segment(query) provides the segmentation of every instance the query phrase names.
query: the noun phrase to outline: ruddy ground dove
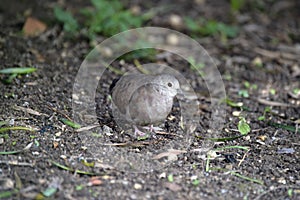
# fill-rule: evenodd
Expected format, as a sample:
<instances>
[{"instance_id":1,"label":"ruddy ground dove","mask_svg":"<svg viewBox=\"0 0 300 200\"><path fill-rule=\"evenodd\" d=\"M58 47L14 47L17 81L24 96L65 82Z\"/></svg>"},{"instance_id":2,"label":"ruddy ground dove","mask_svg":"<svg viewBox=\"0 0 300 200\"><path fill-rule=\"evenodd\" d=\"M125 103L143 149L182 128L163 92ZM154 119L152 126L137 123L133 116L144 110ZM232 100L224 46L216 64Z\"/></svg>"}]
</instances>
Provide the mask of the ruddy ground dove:
<instances>
[{"instance_id":1,"label":"ruddy ground dove","mask_svg":"<svg viewBox=\"0 0 300 200\"><path fill-rule=\"evenodd\" d=\"M135 129L135 135L144 135L144 132L140 131L136 126L146 126L151 125L151 129L153 128L152 124L156 124L164 121L171 110L173 105L173 100L177 93L181 91L179 81L172 75L167 74L155 75L135 74L131 74L122 76L119 80L113 82L111 86L112 97L113 105L113 109L114 113L118 113L121 118L132 125Z\"/></svg>"}]
</instances>

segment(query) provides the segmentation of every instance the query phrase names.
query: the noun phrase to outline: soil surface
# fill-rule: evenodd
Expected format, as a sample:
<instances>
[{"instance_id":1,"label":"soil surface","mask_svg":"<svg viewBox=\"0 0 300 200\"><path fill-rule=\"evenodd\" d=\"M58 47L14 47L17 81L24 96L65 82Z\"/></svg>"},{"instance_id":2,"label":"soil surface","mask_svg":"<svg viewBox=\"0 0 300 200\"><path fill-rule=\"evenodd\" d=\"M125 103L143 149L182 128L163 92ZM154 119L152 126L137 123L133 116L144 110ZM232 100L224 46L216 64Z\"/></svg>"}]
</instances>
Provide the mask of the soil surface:
<instances>
[{"instance_id":1,"label":"soil surface","mask_svg":"<svg viewBox=\"0 0 300 200\"><path fill-rule=\"evenodd\" d=\"M203 46L216 64L224 82L227 98L226 115L223 129L213 133L209 125L214 112L211 108L211 96L203 80L184 58L160 50L152 62L174 67L184 77L192 87L197 100L192 96L187 100L175 99L172 111L162 126L163 130L146 138L140 139L133 137L131 127L127 130L120 127L112 117L109 87L113 80L121 75L107 69L99 81L95 102L91 107L97 111L97 128L88 127L89 138L83 137L81 132L64 123L64 119L73 120L72 98L79 98L73 94L74 82L80 66L91 49L88 39L79 34L75 39L66 37L61 25L54 19L53 8L57 4L75 13L89 3L84 1L10 1L2 0L0 6L0 69L15 67L36 67L37 71L24 75L18 75L10 84L0 83L0 127L29 127L36 131L20 130L0 131L0 198L5 199L257 199L300 199L300 145L299 141L300 107L300 4L298 0L276 1L247 1L244 7L238 12L231 12L229 1L171 1L167 0L151 2L137 1L126 1L126 8L146 11L152 8L160 8L157 14L144 25L170 28L191 36ZM178 26L169 20L173 14L194 19L202 17L238 26L240 31L236 37L223 39L219 34L212 36L198 36L194 34L182 24ZM34 37L24 36L22 29L28 16L34 17L47 24L47 29L42 33ZM198 120L195 126L183 123L181 117L181 102L196 102ZM146 59L134 60L119 59L111 65L116 69L125 72L137 69L137 60L141 65L148 63ZM243 118L252 130L242 137L238 129L238 124ZM184 146L187 132L190 136L188 142L189 146ZM211 147L209 151L199 152L204 146ZM4 152L21 150L27 147L24 151L5 154ZM0 74L1 80L6 79L8 75ZM104 36L99 35L99 42L105 40ZM212 137L221 139L212 141Z\"/></svg>"}]
</instances>

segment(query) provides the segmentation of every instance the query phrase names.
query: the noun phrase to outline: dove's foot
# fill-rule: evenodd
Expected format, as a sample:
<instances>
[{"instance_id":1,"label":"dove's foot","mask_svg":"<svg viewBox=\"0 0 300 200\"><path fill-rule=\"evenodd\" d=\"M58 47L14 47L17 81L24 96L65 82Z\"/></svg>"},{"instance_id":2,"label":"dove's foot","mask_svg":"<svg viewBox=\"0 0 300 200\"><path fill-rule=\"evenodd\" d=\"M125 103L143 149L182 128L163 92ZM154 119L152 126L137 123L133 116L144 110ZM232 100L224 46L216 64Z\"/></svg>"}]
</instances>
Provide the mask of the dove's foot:
<instances>
[{"instance_id":1,"label":"dove's foot","mask_svg":"<svg viewBox=\"0 0 300 200\"><path fill-rule=\"evenodd\" d=\"M140 131L135 125L134 127L134 135L137 137L142 137L147 136L147 133Z\"/></svg>"},{"instance_id":2,"label":"dove's foot","mask_svg":"<svg viewBox=\"0 0 300 200\"><path fill-rule=\"evenodd\" d=\"M159 127L155 127L152 125L149 126L151 127L147 126L146 126L142 128L150 131L150 132L154 132L155 133L157 131L162 131L163 129Z\"/></svg>"}]
</instances>

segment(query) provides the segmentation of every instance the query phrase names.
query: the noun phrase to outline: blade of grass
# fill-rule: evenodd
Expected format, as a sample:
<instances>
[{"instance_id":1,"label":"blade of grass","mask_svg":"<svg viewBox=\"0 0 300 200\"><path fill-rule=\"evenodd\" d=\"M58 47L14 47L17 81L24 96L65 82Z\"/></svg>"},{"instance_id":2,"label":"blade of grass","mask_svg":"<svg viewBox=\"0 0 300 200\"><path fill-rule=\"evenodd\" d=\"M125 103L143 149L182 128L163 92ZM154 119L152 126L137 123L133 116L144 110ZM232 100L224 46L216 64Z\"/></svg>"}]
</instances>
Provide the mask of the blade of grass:
<instances>
[{"instance_id":1,"label":"blade of grass","mask_svg":"<svg viewBox=\"0 0 300 200\"><path fill-rule=\"evenodd\" d=\"M81 125L71 121L65 118L64 118L59 119L65 124L75 129L81 128Z\"/></svg>"},{"instance_id":2,"label":"blade of grass","mask_svg":"<svg viewBox=\"0 0 300 200\"><path fill-rule=\"evenodd\" d=\"M237 139L243 137L243 135L239 135L239 136L228 137L222 138L207 138L199 136L195 136L200 139L205 139L217 142L229 141Z\"/></svg>"},{"instance_id":3,"label":"blade of grass","mask_svg":"<svg viewBox=\"0 0 300 200\"><path fill-rule=\"evenodd\" d=\"M262 185L265 183L261 180L256 179L248 177L249 176L245 176L235 172L230 172L230 174L238 177L248 181Z\"/></svg>"},{"instance_id":4,"label":"blade of grass","mask_svg":"<svg viewBox=\"0 0 300 200\"><path fill-rule=\"evenodd\" d=\"M228 169L218 168L209 168L209 170L214 171L221 171L226 173L230 173L230 174L235 176L246 180L252 182L257 183L262 185L264 184L262 180L258 180L258 179L251 178L247 176L242 175L233 171L227 170Z\"/></svg>"},{"instance_id":5,"label":"blade of grass","mask_svg":"<svg viewBox=\"0 0 300 200\"><path fill-rule=\"evenodd\" d=\"M282 128L282 129L294 132L296 132L296 127L282 124L277 123L273 122L268 122L269 125L274 127L277 128ZM300 133L300 130L297 130L298 133Z\"/></svg>"},{"instance_id":6,"label":"blade of grass","mask_svg":"<svg viewBox=\"0 0 300 200\"><path fill-rule=\"evenodd\" d=\"M144 74L150 74L148 70L144 69L143 67L137 59L134 59L134 63L137 69Z\"/></svg>"},{"instance_id":7,"label":"blade of grass","mask_svg":"<svg viewBox=\"0 0 300 200\"><path fill-rule=\"evenodd\" d=\"M8 68L0 70L0 73L5 74L24 74L31 73L37 70L36 68L28 67L25 67L21 68Z\"/></svg>"},{"instance_id":8,"label":"blade of grass","mask_svg":"<svg viewBox=\"0 0 300 200\"><path fill-rule=\"evenodd\" d=\"M19 126L15 126L13 127L4 127L0 128L0 133L3 132L11 130L22 130L34 132L35 130L32 128Z\"/></svg>"},{"instance_id":9,"label":"blade of grass","mask_svg":"<svg viewBox=\"0 0 300 200\"><path fill-rule=\"evenodd\" d=\"M15 78L19 75L17 74L11 74L8 78L3 80L4 83L7 84L13 83L12 82L14 79Z\"/></svg>"},{"instance_id":10,"label":"blade of grass","mask_svg":"<svg viewBox=\"0 0 300 200\"><path fill-rule=\"evenodd\" d=\"M223 147L214 149L214 150L218 150L231 149L241 149L247 151L249 150L249 147L239 146L225 146Z\"/></svg>"},{"instance_id":11,"label":"blade of grass","mask_svg":"<svg viewBox=\"0 0 300 200\"><path fill-rule=\"evenodd\" d=\"M108 65L107 68L114 73L118 75L124 75L124 72L118 69L113 67L110 65Z\"/></svg>"},{"instance_id":12,"label":"blade of grass","mask_svg":"<svg viewBox=\"0 0 300 200\"><path fill-rule=\"evenodd\" d=\"M50 160L49 161L49 162L58 167L67 171L74 172L78 174L91 175L97 175L96 173L88 172L79 170L75 170L69 167L62 165L57 162Z\"/></svg>"},{"instance_id":13,"label":"blade of grass","mask_svg":"<svg viewBox=\"0 0 300 200\"><path fill-rule=\"evenodd\" d=\"M12 151L4 152L0 152L0 155L5 155L16 154L30 149L33 143L29 143L24 149L20 150Z\"/></svg>"}]
</instances>

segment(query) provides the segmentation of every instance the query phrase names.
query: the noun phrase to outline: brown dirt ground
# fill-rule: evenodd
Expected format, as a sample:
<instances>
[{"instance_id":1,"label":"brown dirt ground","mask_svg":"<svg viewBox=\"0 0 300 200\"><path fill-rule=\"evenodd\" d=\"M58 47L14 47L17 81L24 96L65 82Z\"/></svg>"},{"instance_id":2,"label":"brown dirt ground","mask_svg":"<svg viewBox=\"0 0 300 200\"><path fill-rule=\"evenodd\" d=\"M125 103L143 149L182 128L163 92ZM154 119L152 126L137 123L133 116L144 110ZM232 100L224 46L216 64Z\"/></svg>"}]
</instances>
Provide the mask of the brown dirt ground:
<instances>
[{"instance_id":1,"label":"brown dirt ground","mask_svg":"<svg viewBox=\"0 0 300 200\"><path fill-rule=\"evenodd\" d=\"M19 76L10 84L0 83L0 121L8 121L15 126L23 126L37 128L37 132L19 131L0 132L0 152L22 149L32 141L33 144L29 150L17 154L7 155L0 155L0 196L6 192L17 190L2 199L47 199L40 194L51 188L58 188L50 199L300 199L299 131L295 132L296 120L300 119L300 98L290 93L296 88L300 88L300 5L298 1L265 1L260 10L252 5L258 5L260 1L250 1L242 11L233 15L228 14L230 9L228 1L189 1L176 1L177 5L159 13L145 25L173 28L168 21L168 17L174 13L184 16L209 18L222 21L226 23L234 21L241 28L238 37L228 40L226 44L222 43L217 36L213 37L197 38L216 62L225 84L227 96L234 102L243 102L244 109L242 113L251 127L251 132L246 136L229 141L215 143L214 148L237 145L249 147L248 151L232 148L218 152L210 162L210 170L206 171L206 156L202 157L192 153L182 153L167 167L158 169L145 173L134 173L117 170L117 164L107 167L104 163L92 168L81 160L98 163L100 158L95 158L91 149L86 149L78 132L62 123L60 119L72 116L72 90L75 77L83 59L90 49L88 41L81 36L74 40L66 39L60 26L55 22L52 10L56 2L48 1L24 1L2 1L0 5L0 48L1 62L0 69L14 67L35 66L38 70L31 74ZM105 125L112 128L112 142L127 142L131 138L118 136L120 131L109 116L109 99L105 96L98 95L97 104L105 105L99 115L100 126ZM196 92L201 94L201 121L194 133L205 133L210 119L209 100L205 87L194 83ZM44 21L48 26L46 32L36 37L24 37L21 32L27 14ZM149 148L158 148L175 138L171 135L160 135L155 138L149 138L144 145L137 147L119 147L126 151L135 150L140 154L146 154ZM227 115L225 127L219 138L239 135L237 128L239 118L233 115L233 111L240 111L240 108L226 106ZM192 83L198 79L186 62L171 54L168 58L158 58L157 61L172 66L180 65L179 69ZM166 132L178 134L183 134L179 127L178 103L171 113L173 120L166 120ZM150 8L171 5L173 1L165 0L145 4L141 1L129 1L128 7L136 5L145 10ZM59 1L63 6L75 11L81 8L82 2L78 0L73 2L67 1ZM244 81L257 85L257 89L248 89L249 95L247 99L237 94L241 89L245 89ZM112 79L118 76L110 72L99 85L107 92ZM97 175L86 175L60 168L53 161L73 169L93 173ZM36 110L42 115L32 114L16 109L15 105ZM260 122L257 117L262 116L267 105L271 107L271 112L266 113L266 120ZM261 184L234 175L234 173L263 181ZM196 136L190 148L196 148L203 142ZM253 61L259 59L263 62L263 67L254 66ZM133 67L133 62L127 62L124 66ZM283 153L284 147L293 151ZM121 67L116 61L113 66ZM188 30L179 30L188 34ZM200 180L196 185L194 179ZM171 173L174 180L170 181ZM275 89L275 94L269 91ZM282 103L277 106L274 102Z\"/></svg>"}]
</instances>

